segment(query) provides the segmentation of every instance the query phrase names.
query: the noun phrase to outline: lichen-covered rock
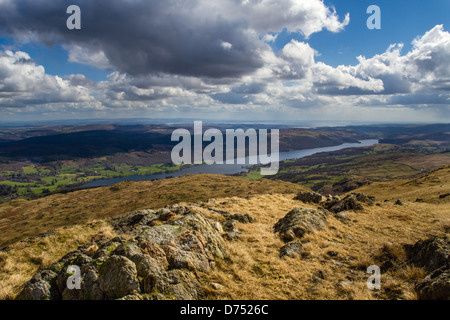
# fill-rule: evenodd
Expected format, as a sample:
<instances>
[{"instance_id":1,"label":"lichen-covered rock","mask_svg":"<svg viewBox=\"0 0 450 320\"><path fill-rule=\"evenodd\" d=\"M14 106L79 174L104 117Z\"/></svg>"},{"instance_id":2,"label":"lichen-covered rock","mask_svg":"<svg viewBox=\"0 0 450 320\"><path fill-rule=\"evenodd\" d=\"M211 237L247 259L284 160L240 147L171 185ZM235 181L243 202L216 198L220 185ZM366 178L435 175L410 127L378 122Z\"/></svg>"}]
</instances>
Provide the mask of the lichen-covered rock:
<instances>
[{"instance_id":1,"label":"lichen-covered rock","mask_svg":"<svg viewBox=\"0 0 450 320\"><path fill-rule=\"evenodd\" d=\"M415 244L405 246L408 258L414 265L424 268L431 273L416 285L415 290L417 292L419 299L428 300L446 300L450 299L450 236L441 236L419 241Z\"/></svg>"},{"instance_id":2,"label":"lichen-covered rock","mask_svg":"<svg viewBox=\"0 0 450 320\"><path fill-rule=\"evenodd\" d=\"M143 300L143 297L139 294L134 294L132 295L128 295L118 299L116 300L133 301L138 301Z\"/></svg>"},{"instance_id":3,"label":"lichen-covered rock","mask_svg":"<svg viewBox=\"0 0 450 320\"><path fill-rule=\"evenodd\" d=\"M292 242L287 244L280 249L280 258L282 258L286 256L293 258L296 256L299 256L302 252L302 245L300 242L296 241L297 242Z\"/></svg>"},{"instance_id":4,"label":"lichen-covered rock","mask_svg":"<svg viewBox=\"0 0 450 320\"><path fill-rule=\"evenodd\" d=\"M323 229L325 226L325 222L327 214L325 210L318 210L306 208L294 208L283 218L278 221L274 226L274 231L279 234L282 240L288 242L295 240L297 238L302 238L305 234L317 231Z\"/></svg>"},{"instance_id":5,"label":"lichen-covered rock","mask_svg":"<svg viewBox=\"0 0 450 320\"><path fill-rule=\"evenodd\" d=\"M131 294L140 293L140 285L138 280L136 267L134 263L126 257L122 256L113 255L101 265L99 272L100 278L99 276L100 287L108 299L117 299Z\"/></svg>"},{"instance_id":6,"label":"lichen-covered rock","mask_svg":"<svg viewBox=\"0 0 450 320\"><path fill-rule=\"evenodd\" d=\"M353 194L347 196L343 199L342 200L335 203L332 202L325 205L326 208L330 211L334 213L338 213L344 211L362 211L364 210L364 206L358 201L356 196Z\"/></svg>"},{"instance_id":7,"label":"lichen-covered rock","mask_svg":"<svg viewBox=\"0 0 450 320\"><path fill-rule=\"evenodd\" d=\"M248 214L245 214L237 213L229 216L229 219L238 221L238 222L246 224L255 222L256 220L254 217Z\"/></svg>"},{"instance_id":8,"label":"lichen-covered rock","mask_svg":"<svg viewBox=\"0 0 450 320\"><path fill-rule=\"evenodd\" d=\"M427 271L431 272L445 265L450 265L450 236L443 236L441 237L435 237L428 239L419 241L412 246L406 246L406 250L409 260L415 265L419 267L424 267Z\"/></svg>"},{"instance_id":9,"label":"lichen-covered rock","mask_svg":"<svg viewBox=\"0 0 450 320\"><path fill-rule=\"evenodd\" d=\"M363 193L352 193L352 194L356 199L358 201L369 204L369 205L374 203L376 200L377 199L373 196L369 196Z\"/></svg>"},{"instance_id":10,"label":"lichen-covered rock","mask_svg":"<svg viewBox=\"0 0 450 320\"><path fill-rule=\"evenodd\" d=\"M167 266L166 264L161 264L161 262L147 255L143 255L136 263L136 267L138 276L141 280L141 291L144 293L149 293L153 292L156 284L157 280L163 277Z\"/></svg>"},{"instance_id":11,"label":"lichen-covered rock","mask_svg":"<svg viewBox=\"0 0 450 320\"><path fill-rule=\"evenodd\" d=\"M201 284L197 279L193 273L183 270L176 269L168 271L166 275L163 279L159 279L156 284L157 291L161 293L165 296L180 300L197 300L204 296L204 290Z\"/></svg>"},{"instance_id":12,"label":"lichen-covered rock","mask_svg":"<svg viewBox=\"0 0 450 320\"><path fill-rule=\"evenodd\" d=\"M223 239L221 235L214 229L209 221L201 214L194 212L196 213L191 213L180 219L173 221L173 225L179 225L185 228L194 230L203 237L206 241L205 245L205 249L210 252L215 256L222 259L225 255L225 244Z\"/></svg>"},{"instance_id":13,"label":"lichen-covered rock","mask_svg":"<svg viewBox=\"0 0 450 320\"><path fill-rule=\"evenodd\" d=\"M448 264L434 271L416 285L415 289L417 293L420 300L450 300L450 268Z\"/></svg>"},{"instance_id":14,"label":"lichen-covered rock","mask_svg":"<svg viewBox=\"0 0 450 320\"><path fill-rule=\"evenodd\" d=\"M306 203L314 203L319 204L323 199L322 195L316 192L301 192L300 191L294 199L294 200L298 200L303 202Z\"/></svg>"},{"instance_id":15,"label":"lichen-covered rock","mask_svg":"<svg viewBox=\"0 0 450 320\"><path fill-rule=\"evenodd\" d=\"M141 249L144 254L148 255L158 261L158 263L167 267L168 265L167 259L164 250L157 244L153 242L145 240L139 242L139 245Z\"/></svg>"},{"instance_id":16,"label":"lichen-covered rock","mask_svg":"<svg viewBox=\"0 0 450 320\"><path fill-rule=\"evenodd\" d=\"M225 222L223 226L225 232L224 237L226 240L231 241L238 239L240 234L239 230L236 225L236 220L229 220Z\"/></svg>"},{"instance_id":17,"label":"lichen-covered rock","mask_svg":"<svg viewBox=\"0 0 450 320\"><path fill-rule=\"evenodd\" d=\"M170 245L164 246L165 251L169 265L173 269L186 269L194 271L195 270L206 272L210 272L209 265L209 261L214 259L214 257L210 251L206 249L207 241L201 234L195 231L188 231L181 234L171 241Z\"/></svg>"},{"instance_id":18,"label":"lichen-covered rock","mask_svg":"<svg viewBox=\"0 0 450 320\"><path fill-rule=\"evenodd\" d=\"M149 224L153 221L159 218L160 215L153 211L154 210L147 209L143 210L134 211L129 213L112 219L111 224L118 230L122 232L133 233L139 233L142 226L145 226Z\"/></svg>"},{"instance_id":19,"label":"lichen-covered rock","mask_svg":"<svg viewBox=\"0 0 450 320\"><path fill-rule=\"evenodd\" d=\"M225 258L225 244L220 232L194 207L173 206L156 212L143 210L113 219L116 229L124 230L135 237L127 240L123 237L108 239L94 236L93 241L66 255L59 261L38 273L27 283L18 298L27 300L62 299L67 300L136 299L197 299L203 295L203 288L198 279L198 272L209 272L214 265L214 258ZM81 289L69 289L66 282L72 274L67 274L68 266L76 266L80 268Z\"/></svg>"},{"instance_id":20,"label":"lichen-covered rock","mask_svg":"<svg viewBox=\"0 0 450 320\"><path fill-rule=\"evenodd\" d=\"M31 280L27 283L22 291L17 298L19 300L49 300L55 297L52 288L52 284L55 282L57 275L54 271L46 270L39 273L35 274Z\"/></svg>"}]
</instances>

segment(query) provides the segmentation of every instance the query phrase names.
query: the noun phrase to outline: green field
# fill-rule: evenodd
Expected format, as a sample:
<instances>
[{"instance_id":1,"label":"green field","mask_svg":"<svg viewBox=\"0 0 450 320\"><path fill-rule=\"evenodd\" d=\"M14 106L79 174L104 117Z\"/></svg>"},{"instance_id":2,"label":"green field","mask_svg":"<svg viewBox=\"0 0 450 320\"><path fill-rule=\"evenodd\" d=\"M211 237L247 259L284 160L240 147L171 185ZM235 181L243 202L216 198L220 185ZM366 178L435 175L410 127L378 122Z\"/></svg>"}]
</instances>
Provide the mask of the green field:
<instances>
[{"instance_id":1,"label":"green field","mask_svg":"<svg viewBox=\"0 0 450 320\"><path fill-rule=\"evenodd\" d=\"M0 187L10 187L14 188L12 194L0 196L3 202L8 201L9 198L21 197L28 198L35 196L43 195L58 191L70 187L75 187L93 180L103 179L136 175L148 175L166 172L171 172L179 170L182 166L176 166L159 163L149 166L137 166L125 164L113 165L106 166L101 163L97 163L93 165L83 166L73 166L63 165L58 169L43 166L35 165L24 166L18 170L14 171L10 170L0 171Z\"/></svg>"}]
</instances>

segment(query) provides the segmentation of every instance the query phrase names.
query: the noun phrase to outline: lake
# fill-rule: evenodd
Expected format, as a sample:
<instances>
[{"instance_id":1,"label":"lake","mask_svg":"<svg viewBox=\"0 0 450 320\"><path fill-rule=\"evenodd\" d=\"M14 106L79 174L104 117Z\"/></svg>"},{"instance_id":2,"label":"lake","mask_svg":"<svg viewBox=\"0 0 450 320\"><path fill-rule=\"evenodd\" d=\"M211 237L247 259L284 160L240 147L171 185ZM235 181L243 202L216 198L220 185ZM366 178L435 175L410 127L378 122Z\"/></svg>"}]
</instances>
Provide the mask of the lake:
<instances>
[{"instance_id":1,"label":"lake","mask_svg":"<svg viewBox=\"0 0 450 320\"><path fill-rule=\"evenodd\" d=\"M82 185L82 187L96 187L109 186L124 181L145 181L165 179L171 177L179 177L188 174L197 174L201 173L214 174L221 174L228 175L248 172L249 164L215 164L211 165L204 164L186 168L179 171L166 173L161 173L149 175L137 175L107 179L95 180ZM336 146L299 150L278 153L280 161L298 159L319 153L336 151L348 148L352 148L370 146L378 144L380 140L363 140L358 143L347 143ZM246 163L248 163L248 157L247 159Z\"/></svg>"}]
</instances>

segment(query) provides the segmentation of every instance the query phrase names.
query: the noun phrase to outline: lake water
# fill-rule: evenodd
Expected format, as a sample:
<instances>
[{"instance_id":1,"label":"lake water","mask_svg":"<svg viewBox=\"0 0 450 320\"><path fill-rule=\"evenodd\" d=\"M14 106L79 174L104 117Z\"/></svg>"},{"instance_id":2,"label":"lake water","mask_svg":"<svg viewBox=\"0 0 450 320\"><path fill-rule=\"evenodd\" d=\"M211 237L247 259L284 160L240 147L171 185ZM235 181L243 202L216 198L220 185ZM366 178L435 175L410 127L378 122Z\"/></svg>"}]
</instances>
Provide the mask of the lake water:
<instances>
[{"instance_id":1,"label":"lake water","mask_svg":"<svg viewBox=\"0 0 450 320\"><path fill-rule=\"evenodd\" d=\"M154 174L150 175L137 175L107 179L95 180L82 185L82 187L96 187L109 186L124 181L142 181L159 180L171 177L179 177L188 174L197 174L201 173L214 174L222 174L227 175L248 172L248 158L246 158L245 164L216 164L210 165L204 164L186 168L175 172ZM279 161L298 159L319 153L336 151L348 148L362 147L375 145L379 143L379 140L363 140L358 143L347 143L337 146L308 149L283 152L279 152Z\"/></svg>"}]
</instances>

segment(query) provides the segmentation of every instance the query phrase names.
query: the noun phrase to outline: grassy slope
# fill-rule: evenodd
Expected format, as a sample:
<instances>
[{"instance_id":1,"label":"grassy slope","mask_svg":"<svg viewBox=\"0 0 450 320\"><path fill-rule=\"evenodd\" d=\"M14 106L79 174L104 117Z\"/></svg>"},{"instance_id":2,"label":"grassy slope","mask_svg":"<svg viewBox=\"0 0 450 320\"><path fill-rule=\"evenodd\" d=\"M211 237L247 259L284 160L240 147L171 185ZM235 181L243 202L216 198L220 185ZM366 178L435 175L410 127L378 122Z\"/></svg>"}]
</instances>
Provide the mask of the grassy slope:
<instances>
[{"instance_id":1,"label":"grassy slope","mask_svg":"<svg viewBox=\"0 0 450 320\"><path fill-rule=\"evenodd\" d=\"M444 164L450 164L450 153L423 154L411 152L404 148L398 146L386 144L382 144L370 147L348 149L330 153L323 153L300 159L293 161L281 162L279 173L271 178L298 183L316 190L327 193L333 192L333 184L349 177L371 181L390 181L396 179L402 179L415 177L425 172L430 172L439 168Z\"/></svg>"},{"instance_id":2,"label":"grassy slope","mask_svg":"<svg viewBox=\"0 0 450 320\"><path fill-rule=\"evenodd\" d=\"M381 248L400 261L405 257L400 245L414 243L420 239L443 234L450 231L450 198L439 199L439 195L450 191L450 166L417 179L389 182L389 190L386 183L375 183L357 190L376 195L381 206L366 207L364 213L349 213L350 223L344 224L332 217L328 219L327 228L314 234L307 235L302 241L305 255L301 258L279 259L278 252L283 243L273 232L273 225L294 207L316 207L293 200L295 185L265 180L252 183L237 178L203 175L186 177L185 181L168 180L165 184L146 183L120 184L118 192L106 188L84 191L75 195L80 201L74 204L72 199L56 197L45 203L22 203L22 209L39 206L36 212L45 212L53 203L58 213L73 214L69 205L79 206L96 213L91 216L104 217L119 214L118 202L125 203L141 193L139 206L154 207L156 202L149 202L151 197L158 198L169 192L178 198L160 202L179 202L184 196L177 193L184 189L187 196L193 190L210 190L208 194L198 194L198 199L192 199L189 203L215 196L214 203L206 205L234 212L248 213L256 217L257 222L252 224L237 224L242 234L239 240L227 243L229 258L217 261L218 268L209 274L199 274L205 285L210 291L209 299L415 299L414 284L426 274L423 270L399 263L397 267L382 274L382 291L371 291L366 288L367 267L374 264L380 265ZM58 260L66 253L99 232L114 237L114 232L102 221L93 221L77 226L61 228L54 233L11 245L9 252L0 252L0 280L4 286L0 293L0 298L12 298L36 270ZM220 215L205 208L203 214L212 219L223 219ZM405 206L395 206L393 201L383 202L387 199L401 199ZM215 290L209 285L213 282L222 284L225 289ZM244 195L240 197L233 196L232 189L238 189ZM338 252L338 257L331 257L326 253L331 250ZM425 200L422 204L414 202L418 194ZM316 279L319 271L323 273L323 279ZM108 206L107 210L100 210L100 205Z\"/></svg>"},{"instance_id":3,"label":"grassy slope","mask_svg":"<svg viewBox=\"0 0 450 320\"><path fill-rule=\"evenodd\" d=\"M446 205L450 204L450 196L442 199L438 196L450 193L450 165L447 165L426 175L413 179L404 179L388 182L379 182L366 186L361 187L358 191L369 193L379 198L379 199L390 200L400 199L403 201L415 202L417 199L421 199L425 202L431 204L441 204ZM450 211L448 213L450 216Z\"/></svg>"},{"instance_id":4,"label":"grassy slope","mask_svg":"<svg viewBox=\"0 0 450 320\"><path fill-rule=\"evenodd\" d=\"M237 199L234 203L222 206L223 209L239 212L247 212L256 216L258 220L255 224L239 225L242 235L240 240L228 244L230 259L219 262L219 268L206 278L210 281L224 285L226 290L212 292L211 299L412 299L416 298L413 288L416 281L424 277L424 270L407 266L382 273L382 290L374 293L366 288L366 281L369 275L365 272L370 265L382 265L376 258L383 246L389 249L397 259L403 259L404 253L399 244L411 244L421 239L444 234L450 223L449 204L416 204L408 203L403 207L394 206L393 203L382 204L382 207L370 207L363 213L349 213L350 223L346 225L331 217L328 219L327 228L317 233L306 236L302 241L305 256L300 258L279 259L279 250L284 244L273 232L273 225L293 208L298 206L315 207L292 200L292 196L280 195L259 195L250 200ZM338 257L330 257L326 252L333 251L338 253ZM325 279L317 279L320 270ZM229 204L231 199L222 199Z\"/></svg>"},{"instance_id":5,"label":"grassy slope","mask_svg":"<svg viewBox=\"0 0 450 320\"><path fill-rule=\"evenodd\" d=\"M0 205L0 248L20 240L60 227L84 223L91 220L111 217L123 214L133 210L148 208L158 208L183 201L194 202L207 200L214 197L237 196L245 197L249 195L263 193L292 193L304 189L304 187L280 181L272 182L264 179L256 182L248 181L238 177L202 174L197 176L187 175L182 177L157 181L123 182L111 187L105 187L78 191L66 194L58 194L30 201L19 199Z\"/></svg>"},{"instance_id":6,"label":"grassy slope","mask_svg":"<svg viewBox=\"0 0 450 320\"><path fill-rule=\"evenodd\" d=\"M219 264L219 269L213 272L209 279L224 285L227 289L219 292L212 290L211 298L216 299L416 299L414 284L425 276L424 270L401 264L405 259L405 254L402 248L402 244L412 244L420 240L450 232L450 197L441 200L439 196L450 192L450 165L417 179L375 183L355 190L378 197L379 206L366 207L365 213L349 213L350 223L346 225L333 218L329 218L327 228L315 234L308 235L302 241L306 256L301 259L278 259L278 250L283 244L273 233L273 225L295 206L316 207L293 200L291 195L259 195L250 200L238 199L221 199L226 205L216 207L235 212L247 212L258 218L257 224L238 225L243 234L240 241L229 243L230 259ZM382 291L369 291L366 286L367 275L366 270L369 265L381 265L380 258L388 252L396 267L386 272L382 270ZM332 258L326 254L331 250L337 252L339 256ZM402 199L404 206L393 205L395 199ZM324 274L324 280L317 277L319 270ZM418 203L414 201L420 197L424 202Z\"/></svg>"}]
</instances>

